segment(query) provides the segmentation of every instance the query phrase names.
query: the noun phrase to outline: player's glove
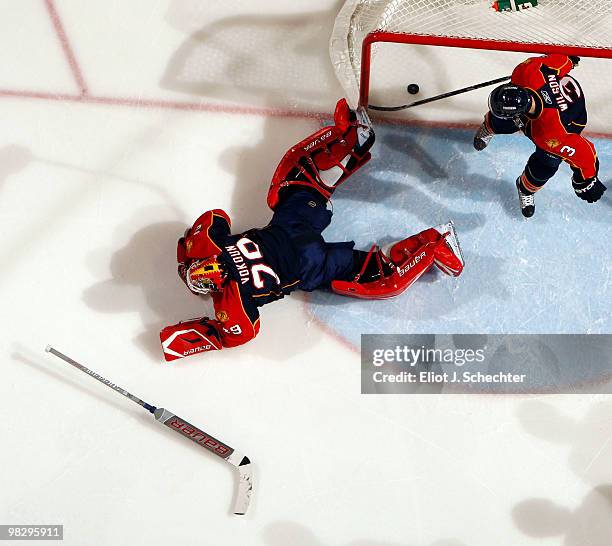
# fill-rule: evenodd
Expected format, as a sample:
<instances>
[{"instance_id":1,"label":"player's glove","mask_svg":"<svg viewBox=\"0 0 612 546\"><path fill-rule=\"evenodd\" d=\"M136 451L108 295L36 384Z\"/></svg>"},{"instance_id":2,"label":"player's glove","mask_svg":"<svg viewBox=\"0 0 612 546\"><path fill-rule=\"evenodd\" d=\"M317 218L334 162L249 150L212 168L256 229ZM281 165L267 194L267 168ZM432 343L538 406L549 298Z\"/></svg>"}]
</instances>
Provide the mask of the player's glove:
<instances>
[{"instance_id":1,"label":"player's glove","mask_svg":"<svg viewBox=\"0 0 612 546\"><path fill-rule=\"evenodd\" d=\"M588 202L589 203L594 203L600 199L608 188L601 182L597 176L586 180L579 180L574 176L572 180L572 184L576 194L579 198Z\"/></svg>"},{"instance_id":2,"label":"player's glove","mask_svg":"<svg viewBox=\"0 0 612 546\"><path fill-rule=\"evenodd\" d=\"M570 59L572 63L574 68L578 66L580 62L581 58L578 56L569 56L569 60Z\"/></svg>"},{"instance_id":3,"label":"player's glove","mask_svg":"<svg viewBox=\"0 0 612 546\"><path fill-rule=\"evenodd\" d=\"M160 333L160 339L165 359L168 362L188 356L205 352L222 349L222 345L220 336L213 322L205 317L182 322L162 329Z\"/></svg>"}]
</instances>

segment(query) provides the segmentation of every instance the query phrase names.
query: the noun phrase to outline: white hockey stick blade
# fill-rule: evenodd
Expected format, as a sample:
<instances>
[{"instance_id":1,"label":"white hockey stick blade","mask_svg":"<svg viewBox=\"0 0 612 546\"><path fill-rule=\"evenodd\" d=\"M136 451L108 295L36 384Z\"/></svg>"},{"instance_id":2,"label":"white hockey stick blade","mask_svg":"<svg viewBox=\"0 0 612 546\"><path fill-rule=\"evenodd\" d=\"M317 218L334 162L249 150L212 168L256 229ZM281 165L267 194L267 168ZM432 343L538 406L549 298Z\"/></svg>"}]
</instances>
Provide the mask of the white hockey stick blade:
<instances>
[{"instance_id":1,"label":"white hockey stick blade","mask_svg":"<svg viewBox=\"0 0 612 546\"><path fill-rule=\"evenodd\" d=\"M248 457L237 451L164 408L157 408L154 413L155 419L169 428L178 432L231 464L239 470L239 482L233 510L234 515L244 515L249 507L253 486L252 463Z\"/></svg>"},{"instance_id":2,"label":"white hockey stick blade","mask_svg":"<svg viewBox=\"0 0 612 546\"><path fill-rule=\"evenodd\" d=\"M249 458L238 452L234 451L234 453L226 460L231 464L237 467L239 472L239 483L234 503L233 512L236 515L245 515L249 507L253 486L253 475L252 464Z\"/></svg>"}]
</instances>

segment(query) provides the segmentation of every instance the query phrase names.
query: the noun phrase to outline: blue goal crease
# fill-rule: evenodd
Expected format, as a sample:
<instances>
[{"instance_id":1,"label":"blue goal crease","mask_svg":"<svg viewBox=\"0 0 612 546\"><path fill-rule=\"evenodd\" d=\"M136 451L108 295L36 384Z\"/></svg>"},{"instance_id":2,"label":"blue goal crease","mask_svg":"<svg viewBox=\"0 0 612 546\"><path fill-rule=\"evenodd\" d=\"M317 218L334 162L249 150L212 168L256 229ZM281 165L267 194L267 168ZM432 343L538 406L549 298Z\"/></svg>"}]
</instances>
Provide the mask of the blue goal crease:
<instances>
[{"instance_id":1,"label":"blue goal crease","mask_svg":"<svg viewBox=\"0 0 612 546\"><path fill-rule=\"evenodd\" d=\"M451 278L436 270L427 274L397 299L382 301L369 301L350 299L324 291L312 292L308 303L312 314L357 347L361 333L612 333L610 241L611 190L597 203L589 204L575 197L571 184L569 167L563 164L556 175L536 197L536 215L527 221L520 213L515 183L533 149L532 143L522 136L496 136L486 150L477 153L472 146L473 131L460 129L383 126L377 128L377 140L372 161L340 187L334 195L334 218L324 234L327 241L355 240L357 248L367 249L374 243L383 244L404 238L421 230L451 220L455 222L467 265L461 277ZM611 187L607 175L612 156L612 140L596 139L604 185Z\"/></svg>"}]
</instances>

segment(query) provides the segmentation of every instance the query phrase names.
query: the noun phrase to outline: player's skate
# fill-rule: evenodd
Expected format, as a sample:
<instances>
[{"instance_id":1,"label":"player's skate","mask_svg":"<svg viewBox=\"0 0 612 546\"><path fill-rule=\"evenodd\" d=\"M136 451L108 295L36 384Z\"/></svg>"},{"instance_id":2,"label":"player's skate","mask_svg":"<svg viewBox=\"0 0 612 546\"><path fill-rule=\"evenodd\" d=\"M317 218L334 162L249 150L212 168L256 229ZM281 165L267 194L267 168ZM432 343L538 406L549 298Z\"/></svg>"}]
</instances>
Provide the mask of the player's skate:
<instances>
[{"instance_id":1,"label":"player's skate","mask_svg":"<svg viewBox=\"0 0 612 546\"><path fill-rule=\"evenodd\" d=\"M516 181L516 185L518 193L521 211L524 217L529 218L533 216L535 212L535 203L534 194L526 194L521 191L520 182L520 176Z\"/></svg>"},{"instance_id":2,"label":"player's skate","mask_svg":"<svg viewBox=\"0 0 612 546\"><path fill-rule=\"evenodd\" d=\"M493 138L494 134L490 128L488 122L486 115L485 119L479 128L474 137L473 143L474 147L477 151L481 151L485 149L489 144Z\"/></svg>"},{"instance_id":3,"label":"player's skate","mask_svg":"<svg viewBox=\"0 0 612 546\"><path fill-rule=\"evenodd\" d=\"M465 265L453 223L449 222L429 229L393 244L385 252L375 245L367 255L359 271L354 278L348 281L334 280L331 286L333 291L340 294L365 299L386 299L401 294L434 265L448 275L459 276Z\"/></svg>"}]
</instances>

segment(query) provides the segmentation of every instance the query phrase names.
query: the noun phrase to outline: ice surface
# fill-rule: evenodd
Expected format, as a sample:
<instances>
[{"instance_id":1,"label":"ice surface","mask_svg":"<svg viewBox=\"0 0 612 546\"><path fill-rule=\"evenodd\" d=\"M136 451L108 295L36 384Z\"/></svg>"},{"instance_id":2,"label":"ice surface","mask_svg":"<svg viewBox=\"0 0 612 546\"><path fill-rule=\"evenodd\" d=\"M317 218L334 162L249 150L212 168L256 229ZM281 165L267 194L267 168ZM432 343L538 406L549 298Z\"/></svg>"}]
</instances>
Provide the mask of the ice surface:
<instances>
[{"instance_id":1,"label":"ice surface","mask_svg":"<svg viewBox=\"0 0 612 546\"><path fill-rule=\"evenodd\" d=\"M451 331L551 328L555 331L611 330L604 297L609 301L609 199L589 206L572 195L566 171L538 196L538 215L528 222L519 217L513 183L530 149L526 140L499 139L483 156L470 151L470 132L377 125L380 143L371 165L339 190L328 238L356 238L360 246L396 238L450 218L455 219L468 262L465 275L457 280L432 273L395 302L358 302L315 293L310 304L297 294L263 309L261 335L244 347L208 354L170 366L163 363L157 335L162 325L210 312L210 305L189 294L175 274L175 242L186 226L207 208L224 207L237 231L265 224L271 216L264 201L270 177L286 149L316 129L315 112L331 112L340 92L329 65L328 37L339 2L331 0L188 0L83 2L79 0L4 0L2 4L0 123L0 399L4 413L0 427L0 523L64 523L66 546L152 545L157 546L488 546L499 543L526 546L610 546L612 404L607 397L553 396L534 401L523 397L361 396L358 354L337 340L337 332L354 341L359 332L378 328L422 331L435 326ZM157 423L142 409L44 352L47 342L153 404L163 405L247 454L255 462L256 482L250 513L239 521L228 512L235 482L232 467ZM80 98L45 6L54 3L90 93ZM520 321L517 299L530 302L524 290L540 305ZM483 80L480 61L462 75L467 84ZM214 76L226 76L212 85L205 55L217 51ZM598 141L604 175L609 172L609 143ZM253 42L258 48L254 70L242 71ZM475 96L465 117L481 116L483 102ZM457 103L438 114L446 120Z\"/></svg>"}]
</instances>

